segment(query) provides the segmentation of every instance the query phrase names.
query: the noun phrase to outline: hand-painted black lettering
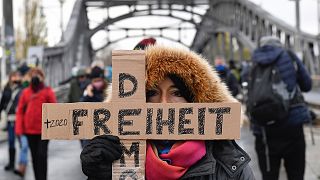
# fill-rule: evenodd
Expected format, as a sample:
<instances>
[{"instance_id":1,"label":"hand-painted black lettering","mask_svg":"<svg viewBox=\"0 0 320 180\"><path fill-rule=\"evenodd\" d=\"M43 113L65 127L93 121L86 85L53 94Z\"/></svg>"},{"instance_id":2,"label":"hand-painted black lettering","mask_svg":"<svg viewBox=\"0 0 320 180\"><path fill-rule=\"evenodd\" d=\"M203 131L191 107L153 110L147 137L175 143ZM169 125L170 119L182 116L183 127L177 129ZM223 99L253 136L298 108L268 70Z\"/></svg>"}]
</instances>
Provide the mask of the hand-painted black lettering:
<instances>
[{"instance_id":1,"label":"hand-painted black lettering","mask_svg":"<svg viewBox=\"0 0 320 180\"><path fill-rule=\"evenodd\" d=\"M95 109L94 111L94 115L93 119L94 123L94 134L96 135L100 135L100 130L98 129L102 129L104 133L105 134L109 134L111 133L110 129L106 126L106 122L109 120L111 115L109 110L102 108L100 109ZM98 116L103 115L103 117L101 118Z\"/></svg>"},{"instance_id":2,"label":"hand-painted black lettering","mask_svg":"<svg viewBox=\"0 0 320 180\"><path fill-rule=\"evenodd\" d=\"M135 167L139 167L140 166L139 163L139 147L140 143L138 142L132 142L131 146L130 146L129 150L127 149L123 143L121 143L121 148L122 146L123 153L120 158L120 167L126 167L125 156L125 155L129 157L130 158L133 153L134 155L134 161Z\"/></svg>"},{"instance_id":3,"label":"hand-painted black lettering","mask_svg":"<svg viewBox=\"0 0 320 180\"><path fill-rule=\"evenodd\" d=\"M132 75L127 73L120 73L119 76L119 97L122 98L128 97L133 95L136 91L137 90L138 82L136 78ZM125 80L129 80L133 85L133 86L132 90L125 92L124 87L124 82Z\"/></svg>"},{"instance_id":4,"label":"hand-painted black lettering","mask_svg":"<svg viewBox=\"0 0 320 180\"><path fill-rule=\"evenodd\" d=\"M79 126L82 126L83 124L83 122L78 120L79 117L83 117L88 115L88 110L86 109L74 109L73 112L72 116L73 126L73 135L79 135Z\"/></svg>"},{"instance_id":5,"label":"hand-painted black lettering","mask_svg":"<svg viewBox=\"0 0 320 180\"><path fill-rule=\"evenodd\" d=\"M191 124L191 120L190 119L186 119L185 115L188 114L193 114L193 108L191 107L187 108L180 108L179 111L179 117L178 132L179 136L181 134L194 134L194 129L192 128L185 128L184 125L187 124Z\"/></svg>"},{"instance_id":6,"label":"hand-painted black lettering","mask_svg":"<svg viewBox=\"0 0 320 180\"><path fill-rule=\"evenodd\" d=\"M198 127L199 135L204 135L205 118L205 114L206 108L199 108L198 111Z\"/></svg>"},{"instance_id":7,"label":"hand-painted black lettering","mask_svg":"<svg viewBox=\"0 0 320 180\"><path fill-rule=\"evenodd\" d=\"M170 134L174 134L174 130L175 116L175 109L173 108L169 108L168 116L168 120L163 120L163 110L164 109L160 108L157 110L156 127L156 133L158 134L162 134L163 130L163 126L168 126L169 135Z\"/></svg>"},{"instance_id":8,"label":"hand-painted black lettering","mask_svg":"<svg viewBox=\"0 0 320 180\"><path fill-rule=\"evenodd\" d=\"M47 119L44 123L44 125L45 123L48 130L49 127L49 123L52 122Z\"/></svg>"},{"instance_id":9,"label":"hand-painted black lettering","mask_svg":"<svg viewBox=\"0 0 320 180\"><path fill-rule=\"evenodd\" d=\"M153 108L147 108L147 112L146 125L146 134L152 134L152 122L153 112Z\"/></svg>"},{"instance_id":10,"label":"hand-painted black lettering","mask_svg":"<svg viewBox=\"0 0 320 180\"><path fill-rule=\"evenodd\" d=\"M140 135L140 132L138 131L125 131L123 130L123 126L132 126L133 124L133 120L124 120L124 117L127 116L137 116L141 114L141 109L120 109L118 115L118 131L120 135Z\"/></svg>"},{"instance_id":11,"label":"hand-painted black lettering","mask_svg":"<svg viewBox=\"0 0 320 180\"><path fill-rule=\"evenodd\" d=\"M64 124L63 122L64 126L67 126L67 119L64 119Z\"/></svg>"},{"instance_id":12,"label":"hand-painted black lettering","mask_svg":"<svg viewBox=\"0 0 320 180\"><path fill-rule=\"evenodd\" d=\"M138 177L135 170L133 169L128 169L122 172L121 173L120 178L119 176L119 180L126 180L127 178L130 179L134 180L138 180Z\"/></svg>"},{"instance_id":13,"label":"hand-painted black lettering","mask_svg":"<svg viewBox=\"0 0 320 180\"><path fill-rule=\"evenodd\" d=\"M50 128L55 127L54 124L55 120L52 120L50 126Z\"/></svg>"},{"instance_id":14,"label":"hand-painted black lettering","mask_svg":"<svg viewBox=\"0 0 320 180\"><path fill-rule=\"evenodd\" d=\"M62 126L62 123L63 119L60 119L58 123L58 126Z\"/></svg>"},{"instance_id":15,"label":"hand-painted black lettering","mask_svg":"<svg viewBox=\"0 0 320 180\"><path fill-rule=\"evenodd\" d=\"M230 109L232 108L228 107L223 107L219 108L209 108L209 113L213 114L217 114L216 121L216 135L222 135L223 123L223 114L230 114Z\"/></svg>"}]
</instances>

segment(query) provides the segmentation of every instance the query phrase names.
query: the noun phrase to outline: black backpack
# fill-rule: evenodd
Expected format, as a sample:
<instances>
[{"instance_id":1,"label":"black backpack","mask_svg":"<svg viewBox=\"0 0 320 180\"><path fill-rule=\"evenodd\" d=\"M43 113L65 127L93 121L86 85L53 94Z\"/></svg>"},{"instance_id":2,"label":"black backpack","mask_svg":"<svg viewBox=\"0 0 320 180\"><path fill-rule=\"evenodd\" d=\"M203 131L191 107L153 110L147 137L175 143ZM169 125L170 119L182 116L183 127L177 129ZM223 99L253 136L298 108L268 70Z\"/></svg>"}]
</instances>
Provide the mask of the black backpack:
<instances>
[{"instance_id":1,"label":"black backpack","mask_svg":"<svg viewBox=\"0 0 320 180\"><path fill-rule=\"evenodd\" d=\"M273 125L282 123L286 120L288 116L291 103L297 93L296 92L296 87L293 92L288 92L286 83L281 79L281 76L276 64L282 53L288 51L284 51L280 53L276 60L270 64L265 65L254 63L250 73L248 92L247 110L251 120L254 123L261 126ZM295 61L291 58L291 54L289 54L292 61Z\"/></svg>"}]
</instances>

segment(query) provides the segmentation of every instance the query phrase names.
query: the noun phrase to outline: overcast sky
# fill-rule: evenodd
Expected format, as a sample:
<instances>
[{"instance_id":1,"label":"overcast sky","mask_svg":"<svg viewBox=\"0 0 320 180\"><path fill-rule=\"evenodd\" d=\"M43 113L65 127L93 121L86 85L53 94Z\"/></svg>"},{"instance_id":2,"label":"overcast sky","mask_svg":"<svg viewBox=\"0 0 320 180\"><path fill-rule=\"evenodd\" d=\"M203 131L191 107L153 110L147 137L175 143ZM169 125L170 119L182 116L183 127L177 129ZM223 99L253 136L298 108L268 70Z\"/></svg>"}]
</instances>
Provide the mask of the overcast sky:
<instances>
[{"instance_id":1,"label":"overcast sky","mask_svg":"<svg viewBox=\"0 0 320 180\"><path fill-rule=\"evenodd\" d=\"M294 26L295 26L295 7L293 1L285 0L250 0L259 5L266 10L277 17ZM60 39L60 8L58 0L43 0L44 12L46 16L47 20L48 32L48 41L50 46L56 44ZM317 15L317 0L301 0L301 29L306 32L314 34L317 34L318 30ZM75 0L66 0L64 7L64 26L65 28L69 19ZM22 10L21 4L24 0L14 0L14 16L15 26L21 24L19 20L19 11L21 14ZM0 4L0 10L2 10L1 3ZM118 44L126 43L127 42L122 42ZM0 21L0 26L2 23ZM134 41L137 42L137 40Z\"/></svg>"}]
</instances>

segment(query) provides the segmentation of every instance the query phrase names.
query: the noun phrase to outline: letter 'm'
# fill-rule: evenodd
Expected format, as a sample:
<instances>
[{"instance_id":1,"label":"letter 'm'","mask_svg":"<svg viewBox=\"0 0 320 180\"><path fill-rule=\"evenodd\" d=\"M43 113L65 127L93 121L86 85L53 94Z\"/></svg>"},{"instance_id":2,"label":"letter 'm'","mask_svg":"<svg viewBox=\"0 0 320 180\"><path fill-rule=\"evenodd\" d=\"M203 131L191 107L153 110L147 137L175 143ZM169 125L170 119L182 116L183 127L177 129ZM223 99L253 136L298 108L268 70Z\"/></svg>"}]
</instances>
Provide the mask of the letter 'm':
<instances>
[{"instance_id":1,"label":"letter 'm'","mask_svg":"<svg viewBox=\"0 0 320 180\"><path fill-rule=\"evenodd\" d=\"M130 146L129 150L127 149L123 143L121 143L121 148L122 146L123 153L120 158L120 166L122 167L126 167L125 156L125 155L130 158L133 153L134 155L134 161L135 167L139 167L139 147L140 143L138 142L132 142L131 146Z\"/></svg>"}]
</instances>

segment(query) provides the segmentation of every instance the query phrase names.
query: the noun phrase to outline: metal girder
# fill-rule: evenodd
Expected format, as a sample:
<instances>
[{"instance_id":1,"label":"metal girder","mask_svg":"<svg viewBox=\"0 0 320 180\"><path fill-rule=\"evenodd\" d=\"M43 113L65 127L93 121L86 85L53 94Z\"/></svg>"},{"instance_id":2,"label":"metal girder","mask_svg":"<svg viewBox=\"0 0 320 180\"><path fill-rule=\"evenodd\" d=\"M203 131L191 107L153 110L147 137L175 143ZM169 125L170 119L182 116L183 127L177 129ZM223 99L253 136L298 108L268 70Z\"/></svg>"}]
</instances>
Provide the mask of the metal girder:
<instances>
[{"instance_id":1,"label":"metal girder","mask_svg":"<svg viewBox=\"0 0 320 180\"><path fill-rule=\"evenodd\" d=\"M193 6L200 5L208 5L210 0L86 0L86 2L91 3L104 3L104 6L102 7L109 7L123 5L146 5L163 4L170 4L189 5Z\"/></svg>"},{"instance_id":2,"label":"metal girder","mask_svg":"<svg viewBox=\"0 0 320 180\"><path fill-rule=\"evenodd\" d=\"M126 36L115 40L113 41L111 41L101 47L97 48L99 49L94 50L94 52L97 52L111 45L112 44L114 44L120 41L125 40L129 38L136 38L145 37L149 35L131 35L130 36ZM175 39L161 35L150 35L151 36L155 38L161 38L169 40L174 42L178 42L182 45L186 47L188 47L188 45L184 43L180 40L181 41L177 41L177 39Z\"/></svg>"},{"instance_id":3,"label":"metal girder","mask_svg":"<svg viewBox=\"0 0 320 180\"><path fill-rule=\"evenodd\" d=\"M210 43L207 43L215 37L216 32L229 32L232 36L238 40L240 50L244 47L248 48L252 51L257 45L258 38L264 35L278 35L287 47L293 47L292 43L297 43L301 44L304 61L307 62L310 73L320 75L320 69L319 54L314 53L320 49L320 36L315 36L302 32L298 32L295 28L291 26L267 12L260 7L248 0L77 0L73 9L72 14L65 33L65 42L61 43L54 47L45 49L44 57L46 65L46 73L52 74L53 78L49 80L51 85L56 86L58 81L68 76L72 67L78 62L89 64L92 57L92 51L90 39L95 33L118 21L134 17L147 16L165 16L178 19L182 22L192 23L197 31L191 46L193 50L200 52L204 49L209 50ZM100 24L93 29L89 29L88 18L87 11L91 9L87 7L110 8L116 6L128 6L130 10L126 14L113 18L108 17ZM179 17L172 12L185 12L191 14L191 18ZM181 39L174 39L167 37L160 33L160 35L153 35L151 36L177 41L182 44ZM104 46L132 37L136 37L141 35L133 36L126 35L125 37L109 42ZM169 14L156 14L156 10L166 10ZM195 22L194 17L198 15L202 22ZM161 30L170 29L170 27L157 27ZM201 13L197 13L197 8L205 9ZM128 32L136 28L128 28L122 27ZM138 7L147 6L142 10L136 7ZM184 28L178 25L177 30ZM148 28L142 28L146 33ZM153 30L157 28L149 28Z\"/></svg>"},{"instance_id":4,"label":"metal girder","mask_svg":"<svg viewBox=\"0 0 320 180\"><path fill-rule=\"evenodd\" d=\"M191 19L189 20L181 18L182 17L175 16L170 13L168 14L170 15L158 14L154 13L149 9L147 10L140 10L130 11L129 13L119 16L115 18L109 18L93 29L89 31L89 37L90 37L94 34L100 30L105 29L106 26L113 24L116 22L126 19L134 17L148 16L152 15L157 16L162 16L174 18L179 20L193 24L197 26L198 24ZM197 13L183 10L184 13L185 12L187 12L193 15L196 15L201 17L202 15ZM178 11L182 11L182 10L178 9L167 9L160 9L162 10L169 10Z\"/></svg>"}]
</instances>

